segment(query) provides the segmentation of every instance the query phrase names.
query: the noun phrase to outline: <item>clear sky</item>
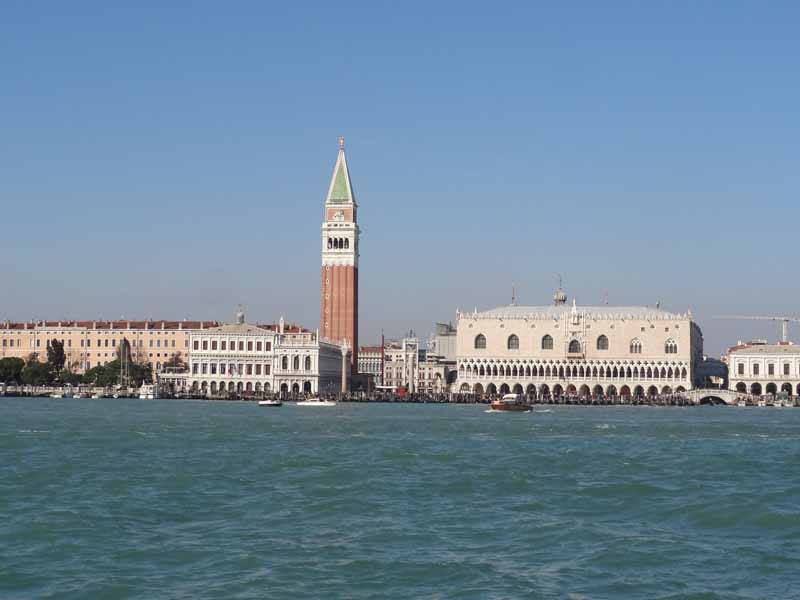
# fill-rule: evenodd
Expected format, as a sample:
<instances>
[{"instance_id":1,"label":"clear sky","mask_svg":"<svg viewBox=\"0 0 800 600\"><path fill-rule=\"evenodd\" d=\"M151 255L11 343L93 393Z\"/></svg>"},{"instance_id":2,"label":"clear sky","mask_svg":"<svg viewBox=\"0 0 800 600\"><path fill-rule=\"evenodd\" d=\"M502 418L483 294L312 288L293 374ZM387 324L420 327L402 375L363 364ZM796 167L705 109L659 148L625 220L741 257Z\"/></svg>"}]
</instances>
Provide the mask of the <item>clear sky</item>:
<instances>
[{"instance_id":1,"label":"clear sky","mask_svg":"<svg viewBox=\"0 0 800 600\"><path fill-rule=\"evenodd\" d=\"M0 7L0 318L185 318L231 320L237 303L246 305L249 321L285 318L316 328L319 316L320 225L339 135L344 135L363 228L361 264L361 344L412 328L425 337L436 320L453 320L456 309L486 308L509 302L512 281L520 303L550 303L557 272L580 303L642 304L693 312L704 331L707 351L714 355L739 339L777 336L772 323L711 320L712 314L798 314L797 271L800 174L800 4L796 2L204 2L182 3L32 2L11 0Z\"/></svg>"}]
</instances>

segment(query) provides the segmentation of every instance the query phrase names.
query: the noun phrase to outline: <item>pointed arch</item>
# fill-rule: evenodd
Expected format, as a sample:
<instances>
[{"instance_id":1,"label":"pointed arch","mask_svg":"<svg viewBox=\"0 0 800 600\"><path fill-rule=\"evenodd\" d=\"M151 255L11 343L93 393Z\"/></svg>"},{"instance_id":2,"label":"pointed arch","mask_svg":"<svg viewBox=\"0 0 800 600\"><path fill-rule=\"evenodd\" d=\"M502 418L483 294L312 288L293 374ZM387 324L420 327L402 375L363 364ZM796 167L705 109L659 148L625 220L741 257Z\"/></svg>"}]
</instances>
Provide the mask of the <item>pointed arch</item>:
<instances>
[{"instance_id":1,"label":"pointed arch","mask_svg":"<svg viewBox=\"0 0 800 600\"><path fill-rule=\"evenodd\" d=\"M553 350L553 339L548 333L546 335L542 337L541 344L541 350Z\"/></svg>"}]
</instances>

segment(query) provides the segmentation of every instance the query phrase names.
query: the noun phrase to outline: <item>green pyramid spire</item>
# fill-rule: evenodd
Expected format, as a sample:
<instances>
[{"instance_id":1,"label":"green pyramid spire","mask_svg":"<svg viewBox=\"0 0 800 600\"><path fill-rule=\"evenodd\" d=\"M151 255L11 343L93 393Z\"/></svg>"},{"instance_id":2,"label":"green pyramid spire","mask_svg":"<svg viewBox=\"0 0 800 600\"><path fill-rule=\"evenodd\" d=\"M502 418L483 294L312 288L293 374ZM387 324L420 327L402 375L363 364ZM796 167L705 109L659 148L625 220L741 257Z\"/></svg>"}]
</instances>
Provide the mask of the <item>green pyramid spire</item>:
<instances>
[{"instance_id":1,"label":"green pyramid spire","mask_svg":"<svg viewBox=\"0 0 800 600\"><path fill-rule=\"evenodd\" d=\"M346 158L344 151L344 138L340 138L339 143L339 152L327 198L327 202L338 203L355 203L355 200L349 175Z\"/></svg>"}]
</instances>

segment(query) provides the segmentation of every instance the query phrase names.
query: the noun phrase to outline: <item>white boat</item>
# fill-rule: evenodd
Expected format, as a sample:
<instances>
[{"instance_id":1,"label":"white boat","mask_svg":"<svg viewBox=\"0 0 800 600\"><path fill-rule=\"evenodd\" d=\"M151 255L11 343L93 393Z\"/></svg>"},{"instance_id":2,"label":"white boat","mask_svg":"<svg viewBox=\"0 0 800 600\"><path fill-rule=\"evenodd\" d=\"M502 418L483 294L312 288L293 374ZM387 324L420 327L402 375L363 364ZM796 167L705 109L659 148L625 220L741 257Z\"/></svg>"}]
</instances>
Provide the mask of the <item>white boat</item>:
<instances>
[{"instance_id":1,"label":"white boat","mask_svg":"<svg viewBox=\"0 0 800 600\"><path fill-rule=\"evenodd\" d=\"M157 386L153 384L143 384L139 391L139 399L156 399L158 396L157 390Z\"/></svg>"},{"instance_id":2,"label":"white boat","mask_svg":"<svg viewBox=\"0 0 800 600\"><path fill-rule=\"evenodd\" d=\"M762 399L757 402L757 406L760 407L765 407L766 405L766 401Z\"/></svg>"},{"instance_id":3,"label":"white boat","mask_svg":"<svg viewBox=\"0 0 800 600\"><path fill-rule=\"evenodd\" d=\"M91 397L93 399L100 399L102 398L102 394L98 393L94 393Z\"/></svg>"},{"instance_id":4,"label":"white boat","mask_svg":"<svg viewBox=\"0 0 800 600\"><path fill-rule=\"evenodd\" d=\"M305 400L300 401L296 402L297 406L314 406L325 407L336 406L338 402L331 400L323 400L318 397L313 397Z\"/></svg>"},{"instance_id":5,"label":"white boat","mask_svg":"<svg viewBox=\"0 0 800 600\"><path fill-rule=\"evenodd\" d=\"M279 399L268 399L266 400L262 400L258 402L258 406L271 407L278 407L282 406L282 401Z\"/></svg>"},{"instance_id":6,"label":"white boat","mask_svg":"<svg viewBox=\"0 0 800 600\"><path fill-rule=\"evenodd\" d=\"M61 392L55 392L50 394L50 398L57 399L62 399L64 398L64 394Z\"/></svg>"},{"instance_id":7,"label":"white boat","mask_svg":"<svg viewBox=\"0 0 800 600\"><path fill-rule=\"evenodd\" d=\"M740 400L737 402L737 406L740 407L746 407L747 405L745 400Z\"/></svg>"}]
</instances>

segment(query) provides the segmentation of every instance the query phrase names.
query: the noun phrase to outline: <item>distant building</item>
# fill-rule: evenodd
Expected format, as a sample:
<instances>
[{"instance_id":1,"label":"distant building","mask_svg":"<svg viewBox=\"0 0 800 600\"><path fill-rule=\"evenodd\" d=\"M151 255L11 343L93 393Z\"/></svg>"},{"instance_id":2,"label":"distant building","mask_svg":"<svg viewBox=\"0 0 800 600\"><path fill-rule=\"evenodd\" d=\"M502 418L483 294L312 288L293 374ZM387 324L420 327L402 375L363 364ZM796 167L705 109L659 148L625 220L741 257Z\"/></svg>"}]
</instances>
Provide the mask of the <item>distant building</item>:
<instances>
[{"instance_id":1,"label":"distant building","mask_svg":"<svg viewBox=\"0 0 800 600\"><path fill-rule=\"evenodd\" d=\"M363 375L372 378L374 387L383 385L382 354L382 349L379 344L378 346L361 346L358 353L358 366L357 371L359 375Z\"/></svg>"},{"instance_id":2,"label":"distant building","mask_svg":"<svg viewBox=\"0 0 800 600\"><path fill-rule=\"evenodd\" d=\"M784 392L790 395L800 395L800 347L787 342L768 344L764 340L745 343L740 342L729 350L727 360L729 368L728 375L730 388L742 393L751 393L758 396L765 394L774 394Z\"/></svg>"},{"instance_id":3,"label":"distant building","mask_svg":"<svg viewBox=\"0 0 800 600\"><path fill-rule=\"evenodd\" d=\"M435 330L429 342L428 350L446 362L451 362L455 365L457 358L457 329L450 323L437 323L435 325Z\"/></svg>"},{"instance_id":4,"label":"distant building","mask_svg":"<svg viewBox=\"0 0 800 600\"><path fill-rule=\"evenodd\" d=\"M419 344L417 338L411 335L399 341L390 341L385 344L384 359L383 385L396 389L402 387L410 393L416 393L418 388Z\"/></svg>"},{"instance_id":5,"label":"distant building","mask_svg":"<svg viewBox=\"0 0 800 600\"><path fill-rule=\"evenodd\" d=\"M160 371L163 365L177 357L186 363L189 349L189 337L192 332L205 330L220 325L215 321L152 321L121 320L113 321L94 320L90 321L37 321L14 323L7 321L0 324L0 358L17 357L26 360L33 354L41 362L47 361L47 343L55 338L63 343L67 362L66 366L76 373L83 373L92 368L104 365L116 359L119 346L125 338L130 342L132 359L141 364L150 364L155 371Z\"/></svg>"},{"instance_id":6,"label":"distant building","mask_svg":"<svg viewBox=\"0 0 800 600\"><path fill-rule=\"evenodd\" d=\"M278 393L286 395L333 393L341 392L343 373L342 346L319 340L316 333L295 325L286 325L282 318L278 324L246 324L243 313L239 312L235 323L193 332L190 337L188 386L193 391L215 396L238 394ZM345 351L344 377L346 382L350 375L349 352Z\"/></svg>"},{"instance_id":7,"label":"distant building","mask_svg":"<svg viewBox=\"0 0 800 600\"><path fill-rule=\"evenodd\" d=\"M518 306L514 304L482 312L458 313L457 328L458 382L456 391L484 396L513 392L535 397L582 396L648 396L686 391L696 385L696 366L702 359L703 338L690 313L678 314L655 308L639 306L579 306L575 301L570 307L563 291L557 290L553 306Z\"/></svg>"}]
</instances>

